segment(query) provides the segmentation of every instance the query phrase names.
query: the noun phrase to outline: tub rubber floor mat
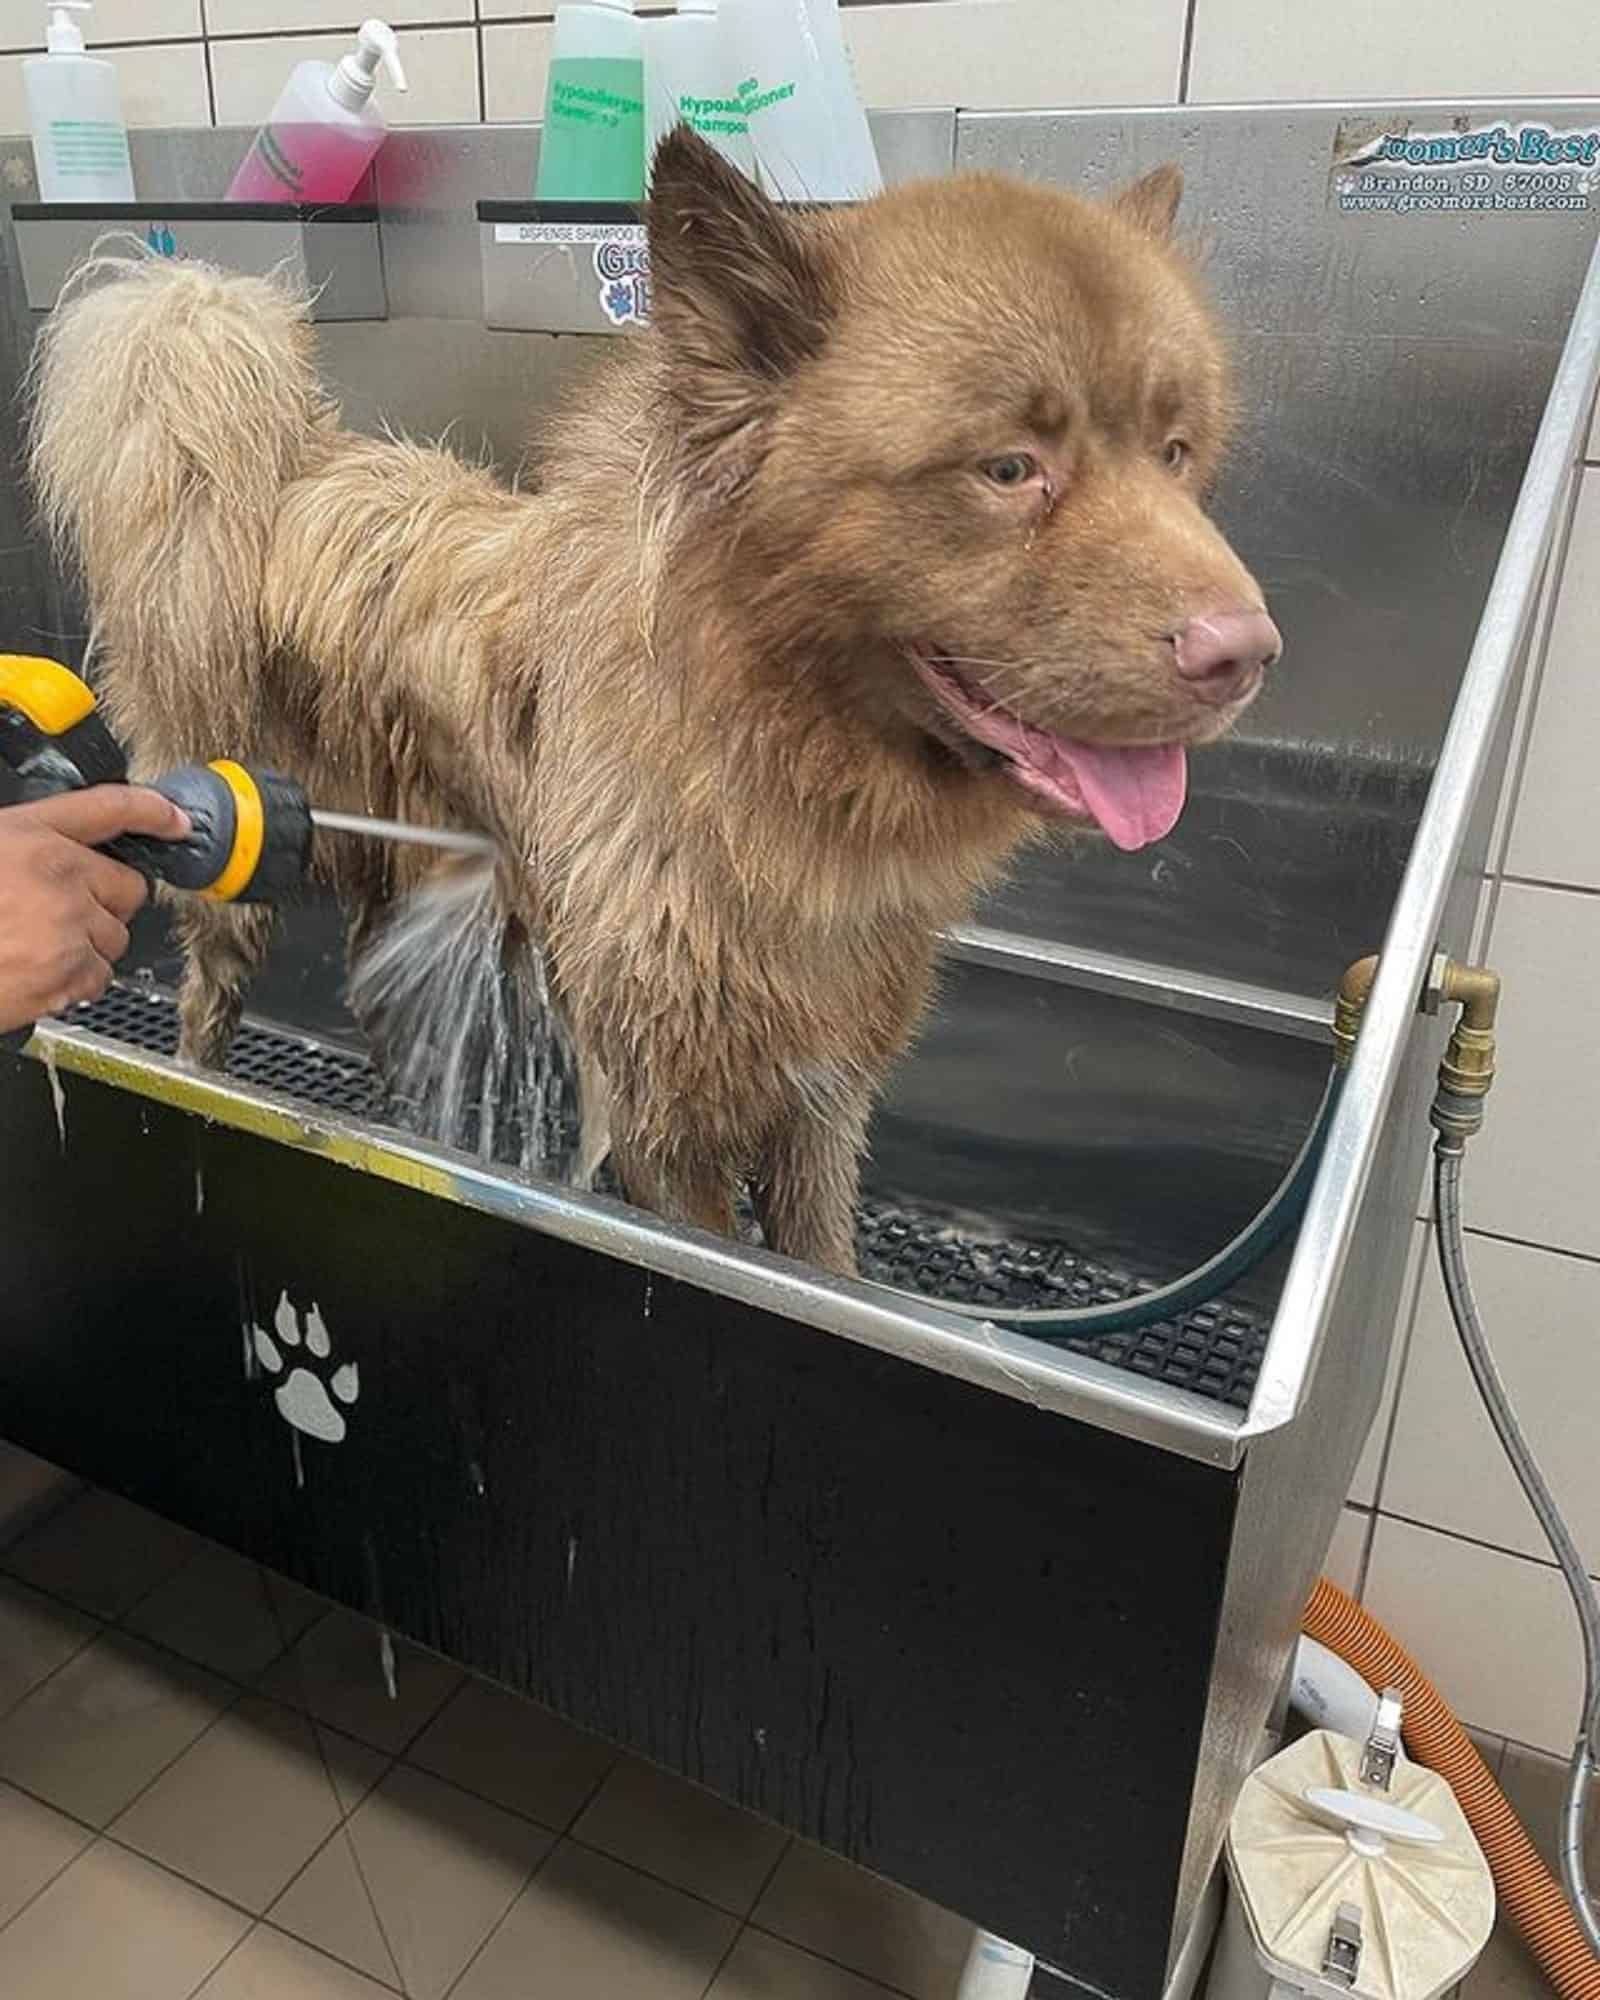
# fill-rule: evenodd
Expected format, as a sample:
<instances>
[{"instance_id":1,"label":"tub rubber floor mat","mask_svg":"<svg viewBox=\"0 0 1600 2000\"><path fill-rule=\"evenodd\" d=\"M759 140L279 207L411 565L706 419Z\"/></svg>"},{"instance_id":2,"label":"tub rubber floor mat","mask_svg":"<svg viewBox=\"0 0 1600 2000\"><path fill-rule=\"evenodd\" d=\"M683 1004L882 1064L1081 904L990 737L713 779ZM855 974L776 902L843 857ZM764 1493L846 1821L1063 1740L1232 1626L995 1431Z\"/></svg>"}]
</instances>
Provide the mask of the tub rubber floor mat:
<instances>
[{"instance_id":1,"label":"tub rubber floor mat","mask_svg":"<svg viewBox=\"0 0 1600 2000\"><path fill-rule=\"evenodd\" d=\"M863 1275L927 1297L988 1306L999 1312L1045 1307L1067 1308L1123 1298L1156 1282L1081 1256L1062 1242L978 1239L955 1232L944 1219L904 1204L865 1205L860 1220L860 1250ZM1106 1336L1053 1335L1051 1343L1235 1408L1246 1408L1266 1344L1267 1318L1223 1300L1146 1329ZM235 1038L227 1069L237 1081L350 1116L385 1124L383 1092L377 1076L362 1055L246 1019ZM73 1011L70 1022L109 1039L170 1057L176 1050L179 1024L172 996L155 985L138 982L115 986L96 1003Z\"/></svg>"}]
</instances>

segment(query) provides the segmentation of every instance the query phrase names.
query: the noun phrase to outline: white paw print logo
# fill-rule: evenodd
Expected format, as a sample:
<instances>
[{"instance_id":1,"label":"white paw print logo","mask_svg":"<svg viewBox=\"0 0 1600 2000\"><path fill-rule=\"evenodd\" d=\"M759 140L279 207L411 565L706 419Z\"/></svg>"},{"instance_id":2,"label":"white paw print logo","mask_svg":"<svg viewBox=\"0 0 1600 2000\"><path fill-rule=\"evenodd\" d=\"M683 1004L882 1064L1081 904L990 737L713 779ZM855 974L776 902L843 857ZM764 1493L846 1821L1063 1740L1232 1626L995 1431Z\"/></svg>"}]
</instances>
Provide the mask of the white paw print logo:
<instances>
[{"instance_id":1,"label":"white paw print logo","mask_svg":"<svg viewBox=\"0 0 1600 2000\"><path fill-rule=\"evenodd\" d=\"M353 1406L359 1397L359 1375L356 1363L346 1363L326 1371L296 1364L274 1388L274 1399L280 1414L295 1430L332 1445L346 1437L346 1419L339 1405ZM284 1350L303 1349L307 1360L325 1364L331 1360L331 1340L318 1308L314 1303L303 1317L284 1291L278 1302L273 1321L274 1333L253 1324L249 1331L255 1359L270 1376L282 1376L286 1364Z\"/></svg>"}]
</instances>

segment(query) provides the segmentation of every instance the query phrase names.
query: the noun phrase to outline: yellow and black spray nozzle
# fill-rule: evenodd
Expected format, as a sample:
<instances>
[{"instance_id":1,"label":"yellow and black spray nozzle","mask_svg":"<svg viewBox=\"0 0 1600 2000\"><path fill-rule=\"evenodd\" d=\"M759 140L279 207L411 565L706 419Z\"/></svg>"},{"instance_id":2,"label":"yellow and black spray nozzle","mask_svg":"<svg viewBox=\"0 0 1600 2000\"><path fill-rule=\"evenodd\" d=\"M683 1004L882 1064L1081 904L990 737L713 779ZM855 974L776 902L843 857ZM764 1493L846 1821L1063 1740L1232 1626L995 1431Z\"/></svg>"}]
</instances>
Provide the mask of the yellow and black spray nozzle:
<instances>
[{"instance_id":1,"label":"yellow and black spray nozzle","mask_svg":"<svg viewBox=\"0 0 1600 2000\"><path fill-rule=\"evenodd\" d=\"M102 851L153 880L218 901L273 902L301 888L310 860L313 824L306 796L293 780L224 759L205 765L187 765L154 779L150 785L189 815L190 836L173 842L129 834L106 843ZM0 654L0 756L18 775L24 800L127 779L126 758L95 710L93 692L66 667L46 659Z\"/></svg>"}]
</instances>

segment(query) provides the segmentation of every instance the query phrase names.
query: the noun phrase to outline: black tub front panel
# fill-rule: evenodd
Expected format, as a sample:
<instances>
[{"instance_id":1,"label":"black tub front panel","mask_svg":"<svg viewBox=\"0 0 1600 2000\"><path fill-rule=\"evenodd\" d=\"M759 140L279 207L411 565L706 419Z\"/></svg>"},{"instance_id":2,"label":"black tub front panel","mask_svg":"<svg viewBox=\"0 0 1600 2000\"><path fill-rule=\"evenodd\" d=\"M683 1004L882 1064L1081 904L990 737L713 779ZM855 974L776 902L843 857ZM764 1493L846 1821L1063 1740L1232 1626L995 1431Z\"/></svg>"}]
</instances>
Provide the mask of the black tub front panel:
<instances>
[{"instance_id":1,"label":"black tub front panel","mask_svg":"<svg viewBox=\"0 0 1600 2000\"><path fill-rule=\"evenodd\" d=\"M299 1580L800 1832L1024 1943L1104 1993L1153 2000L1161 1986L1235 1503L1235 1476L1108 1435L728 1300L75 1076L62 1076L62 1138L44 1068L12 1057L0 1062L6 1313L0 1323L0 1433ZM334 1442L289 1425L277 1405L297 1367L322 1386L295 1391ZM327 1330L327 1356L310 1352L312 1324Z\"/></svg>"}]
</instances>

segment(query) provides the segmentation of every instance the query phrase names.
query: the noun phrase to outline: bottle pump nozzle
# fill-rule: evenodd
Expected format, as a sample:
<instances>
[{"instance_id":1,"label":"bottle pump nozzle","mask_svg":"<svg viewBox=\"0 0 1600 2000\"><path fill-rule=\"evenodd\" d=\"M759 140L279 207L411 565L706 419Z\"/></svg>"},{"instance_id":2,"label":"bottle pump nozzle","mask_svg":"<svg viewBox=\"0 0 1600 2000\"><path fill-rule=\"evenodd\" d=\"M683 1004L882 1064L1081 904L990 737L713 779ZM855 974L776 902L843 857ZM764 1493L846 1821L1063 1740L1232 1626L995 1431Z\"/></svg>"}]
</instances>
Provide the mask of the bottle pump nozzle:
<instances>
[{"instance_id":1,"label":"bottle pump nozzle","mask_svg":"<svg viewBox=\"0 0 1600 2000\"><path fill-rule=\"evenodd\" d=\"M84 52L85 44L82 29L71 17L73 13L86 14L92 11L92 0L48 0L48 18L46 46L49 53L77 54Z\"/></svg>"},{"instance_id":2,"label":"bottle pump nozzle","mask_svg":"<svg viewBox=\"0 0 1600 2000\"><path fill-rule=\"evenodd\" d=\"M380 62L396 89L404 91L407 85L399 56L397 38L391 27L377 19L367 19L359 28L356 47L341 59L328 86L332 95L347 110L359 110L372 95ZM59 0L59 5L87 4L87 0Z\"/></svg>"}]
</instances>

